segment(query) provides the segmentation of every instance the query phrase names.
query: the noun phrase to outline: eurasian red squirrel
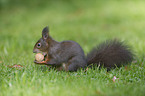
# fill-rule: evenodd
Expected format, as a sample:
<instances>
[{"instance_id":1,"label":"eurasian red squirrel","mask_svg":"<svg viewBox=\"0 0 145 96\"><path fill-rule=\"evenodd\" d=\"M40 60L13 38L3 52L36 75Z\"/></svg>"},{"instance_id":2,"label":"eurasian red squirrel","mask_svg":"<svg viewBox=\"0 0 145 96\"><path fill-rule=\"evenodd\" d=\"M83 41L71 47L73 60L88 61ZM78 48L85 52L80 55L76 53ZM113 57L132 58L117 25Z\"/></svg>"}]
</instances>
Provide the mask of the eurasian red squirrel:
<instances>
[{"instance_id":1,"label":"eurasian red squirrel","mask_svg":"<svg viewBox=\"0 0 145 96\"><path fill-rule=\"evenodd\" d=\"M38 53L42 52L45 57L45 61L39 62L35 60L34 62L37 64L48 65L54 66L55 67L59 70L72 71L76 71L81 68L83 69L87 67L88 66L95 66L100 64L100 65L105 67L108 69L122 66L123 65L129 63L133 60L133 54L127 45L124 44L124 43L117 40L110 40L103 43L94 48L86 57L83 50L79 44L73 41L66 41L58 42L53 39L49 34L49 30L48 27L45 27L42 31L42 36L35 45L33 51L34 53Z\"/></svg>"}]
</instances>

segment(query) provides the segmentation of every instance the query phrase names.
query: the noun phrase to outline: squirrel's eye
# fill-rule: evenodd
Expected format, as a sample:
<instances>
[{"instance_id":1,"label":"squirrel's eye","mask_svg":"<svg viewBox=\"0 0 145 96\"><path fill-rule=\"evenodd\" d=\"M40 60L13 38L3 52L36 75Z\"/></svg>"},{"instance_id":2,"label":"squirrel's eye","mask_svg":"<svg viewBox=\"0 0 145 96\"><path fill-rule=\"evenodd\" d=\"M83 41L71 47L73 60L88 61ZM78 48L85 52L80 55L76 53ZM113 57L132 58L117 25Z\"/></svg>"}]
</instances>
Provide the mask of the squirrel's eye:
<instances>
[{"instance_id":1,"label":"squirrel's eye","mask_svg":"<svg viewBox=\"0 0 145 96\"><path fill-rule=\"evenodd\" d=\"M41 43L38 43L37 46L38 48L41 47Z\"/></svg>"}]
</instances>

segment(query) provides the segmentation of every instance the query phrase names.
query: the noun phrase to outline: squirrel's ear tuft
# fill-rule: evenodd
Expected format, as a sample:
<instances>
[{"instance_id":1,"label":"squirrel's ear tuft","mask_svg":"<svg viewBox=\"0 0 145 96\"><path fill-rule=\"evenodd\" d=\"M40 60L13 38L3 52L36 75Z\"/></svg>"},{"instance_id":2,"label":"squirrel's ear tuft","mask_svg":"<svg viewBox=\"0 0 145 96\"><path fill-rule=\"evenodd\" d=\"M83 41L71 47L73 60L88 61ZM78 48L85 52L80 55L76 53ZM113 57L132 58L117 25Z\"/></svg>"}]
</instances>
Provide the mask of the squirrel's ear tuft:
<instances>
[{"instance_id":1,"label":"squirrel's ear tuft","mask_svg":"<svg viewBox=\"0 0 145 96\"><path fill-rule=\"evenodd\" d=\"M47 25L42 31L42 37L43 39L47 39L49 36L49 29Z\"/></svg>"}]
</instances>

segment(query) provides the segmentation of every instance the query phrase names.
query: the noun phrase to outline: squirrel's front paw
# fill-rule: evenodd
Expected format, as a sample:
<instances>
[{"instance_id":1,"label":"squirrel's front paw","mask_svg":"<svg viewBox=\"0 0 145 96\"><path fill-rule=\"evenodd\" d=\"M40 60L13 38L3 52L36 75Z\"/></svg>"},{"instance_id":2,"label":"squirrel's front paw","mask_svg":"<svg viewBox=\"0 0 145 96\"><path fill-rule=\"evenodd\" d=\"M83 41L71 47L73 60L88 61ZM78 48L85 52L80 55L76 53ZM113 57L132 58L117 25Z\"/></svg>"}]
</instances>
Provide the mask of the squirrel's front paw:
<instances>
[{"instance_id":1,"label":"squirrel's front paw","mask_svg":"<svg viewBox=\"0 0 145 96\"><path fill-rule=\"evenodd\" d=\"M43 61L38 61L34 60L34 63L37 64L45 64L47 62Z\"/></svg>"},{"instance_id":2,"label":"squirrel's front paw","mask_svg":"<svg viewBox=\"0 0 145 96\"><path fill-rule=\"evenodd\" d=\"M35 60L34 61L35 64L38 64L41 63Z\"/></svg>"},{"instance_id":3,"label":"squirrel's front paw","mask_svg":"<svg viewBox=\"0 0 145 96\"><path fill-rule=\"evenodd\" d=\"M35 60L34 59L34 63L38 64L37 63L39 62Z\"/></svg>"}]
</instances>

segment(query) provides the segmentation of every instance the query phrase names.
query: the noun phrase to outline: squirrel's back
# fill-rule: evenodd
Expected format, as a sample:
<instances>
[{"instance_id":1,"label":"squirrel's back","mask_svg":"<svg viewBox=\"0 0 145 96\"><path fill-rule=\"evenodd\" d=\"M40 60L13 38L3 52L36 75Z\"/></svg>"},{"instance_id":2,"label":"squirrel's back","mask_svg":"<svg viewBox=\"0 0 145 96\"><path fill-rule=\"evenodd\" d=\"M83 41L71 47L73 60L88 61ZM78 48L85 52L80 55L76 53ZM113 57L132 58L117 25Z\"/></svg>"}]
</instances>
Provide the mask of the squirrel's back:
<instances>
[{"instance_id":1,"label":"squirrel's back","mask_svg":"<svg viewBox=\"0 0 145 96\"><path fill-rule=\"evenodd\" d=\"M99 65L99 63L102 67L102 65L108 69L113 68L116 66L119 67L128 63L132 61L133 59L133 54L128 46L124 44L124 43L117 40L109 40L111 41L107 41L103 43L102 43L97 47L92 50L87 56L87 62L88 66L92 64L93 65L97 65L95 64Z\"/></svg>"},{"instance_id":2,"label":"squirrel's back","mask_svg":"<svg viewBox=\"0 0 145 96\"><path fill-rule=\"evenodd\" d=\"M45 27L42 31L42 38L39 39L35 45L33 51L35 53L43 53L44 57L45 57L45 61L41 61L41 62L35 60L34 62L37 64L42 64L54 66L60 69L63 69L67 71L76 71L81 68L83 68L83 69L87 67L87 66L96 65L100 64L102 66L109 68L115 67L115 65L119 67L132 61L133 59L133 55L131 51L128 46L124 44L124 43L117 40L108 41L101 44L97 47L92 50L87 56L87 59L86 57L83 50L79 44L73 41L68 41L58 42L53 39L49 34L49 30L48 27ZM66 65L64 69L62 65Z\"/></svg>"}]
</instances>

